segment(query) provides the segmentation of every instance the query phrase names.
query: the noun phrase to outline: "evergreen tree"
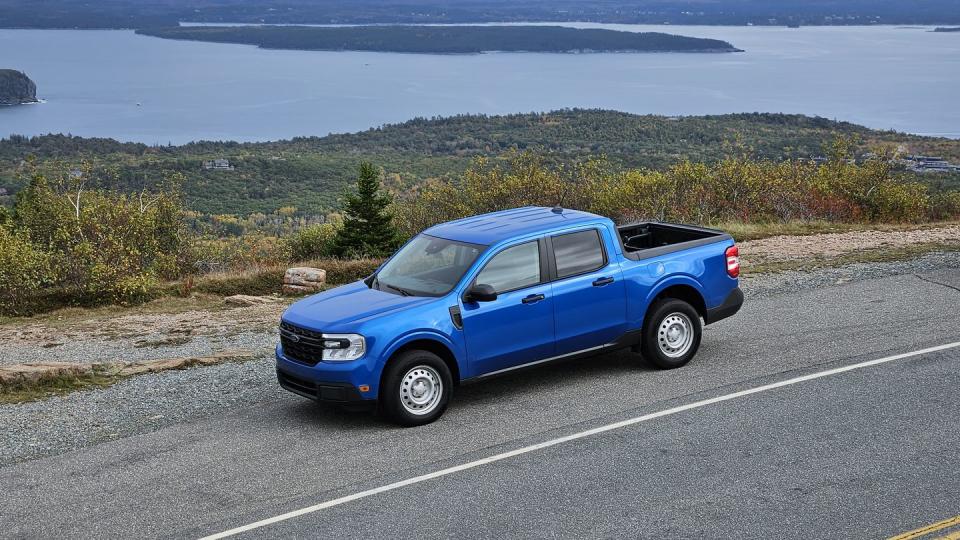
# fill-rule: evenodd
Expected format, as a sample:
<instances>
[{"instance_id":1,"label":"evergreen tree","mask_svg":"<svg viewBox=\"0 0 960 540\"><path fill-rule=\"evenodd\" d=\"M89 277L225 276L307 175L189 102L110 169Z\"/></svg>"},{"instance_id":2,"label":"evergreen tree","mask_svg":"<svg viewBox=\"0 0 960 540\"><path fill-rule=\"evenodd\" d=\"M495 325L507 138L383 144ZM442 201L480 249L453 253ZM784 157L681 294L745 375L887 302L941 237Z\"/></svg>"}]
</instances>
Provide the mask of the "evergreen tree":
<instances>
[{"instance_id":1,"label":"evergreen tree","mask_svg":"<svg viewBox=\"0 0 960 540\"><path fill-rule=\"evenodd\" d=\"M347 194L343 208L344 220L334 239L332 253L340 257L359 256L367 256L380 257L388 255L398 246L399 237L391 216L387 209L392 200L389 195L381 191L380 173L371 163L363 162L359 168L356 192Z\"/></svg>"}]
</instances>

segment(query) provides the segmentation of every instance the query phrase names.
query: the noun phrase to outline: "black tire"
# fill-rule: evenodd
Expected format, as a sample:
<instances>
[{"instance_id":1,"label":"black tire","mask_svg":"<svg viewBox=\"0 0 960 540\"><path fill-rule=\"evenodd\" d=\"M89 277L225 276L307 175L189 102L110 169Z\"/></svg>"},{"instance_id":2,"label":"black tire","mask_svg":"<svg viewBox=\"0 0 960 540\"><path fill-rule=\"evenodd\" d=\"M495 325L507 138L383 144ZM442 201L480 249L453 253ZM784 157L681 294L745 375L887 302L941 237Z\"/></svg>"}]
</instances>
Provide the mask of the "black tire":
<instances>
[{"instance_id":1,"label":"black tire","mask_svg":"<svg viewBox=\"0 0 960 540\"><path fill-rule=\"evenodd\" d=\"M702 334L702 327L699 314L694 307L682 300L671 298L667 298L657 301L651 305L644 325L641 346L641 352L646 363L658 369L671 369L680 367L688 363L695 355L699 347ZM681 332L680 327L688 323L692 334L690 343L683 342L684 347L671 348L669 339L671 328L677 327L677 333ZM665 349L672 350L673 354L669 354Z\"/></svg>"},{"instance_id":2,"label":"black tire","mask_svg":"<svg viewBox=\"0 0 960 540\"><path fill-rule=\"evenodd\" d=\"M410 350L402 353L389 362L383 377L379 393L380 412L389 420L400 425L410 427L431 423L441 416L447 407L452 394L453 384L451 373L444 361L436 355L428 351L418 350ZM432 392L438 389L440 395L429 401L430 406L422 406L424 412L416 413L409 409L418 407L415 400L423 399L426 393L421 396L415 394L416 389L410 385L428 389L423 392ZM440 378L438 388L431 381L436 378Z\"/></svg>"}]
</instances>

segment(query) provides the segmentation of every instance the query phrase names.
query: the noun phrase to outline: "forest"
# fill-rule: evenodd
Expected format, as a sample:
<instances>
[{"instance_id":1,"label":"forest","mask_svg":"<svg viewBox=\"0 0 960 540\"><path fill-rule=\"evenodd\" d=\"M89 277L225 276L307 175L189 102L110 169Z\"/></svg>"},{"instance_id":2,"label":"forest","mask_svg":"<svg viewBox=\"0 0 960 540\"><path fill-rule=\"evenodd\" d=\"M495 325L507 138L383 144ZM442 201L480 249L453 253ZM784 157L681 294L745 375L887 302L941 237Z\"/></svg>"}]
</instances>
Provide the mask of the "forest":
<instances>
[{"instance_id":1,"label":"forest","mask_svg":"<svg viewBox=\"0 0 960 540\"><path fill-rule=\"evenodd\" d=\"M358 162L366 158L384 169L386 186L400 193L429 179L453 179L467 169L475 155L499 160L507 151L536 151L551 164L571 163L603 155L611 165L630 168L662 170L685 160L712 163L733 155L769 160L806 159L824 155L824 148L839 134L859 141L855 153L863 154L879 147L892 151L938 154L955 162L960 161L960 141L867 129L854 124L798 115L772 114L738 114L714 116L669 117L598 110L563 110L551 112L496 116L470 115L428 119L421 118L359 132L261 143L197 142L179 146L150 146L107 139L54 135L31 137L13 136L0 142L0 203L12 206L15 193L26 185L26 166L49 172L90 166L98 186L132 193L158 186L170 174L182 175L185 203L190 210L203 214L231 214L242 216L293 207L300 216L322 215L334 209ZM960 188L957 178L922 175L920 181ZM227 159L233 170L206 169L204 161Z\"/></svg>"},{"instance_id":2,"label":"forest","mask_svg":"<svg viewBox=\"0 0 960 540\"><path fill-rule=\"evenodd\" d=\"M388 25L384 26L313 27L305 26L242 26L238 27L196 26L137 29L138 34L170 39L257 45L262 48L278 49L393 52L443 54L463 54L495 51L510 52L734 52L739 50L722 40L688 37L656 32L631 32L600 29L583 29L555 26L431 26Z\"/></svg>"}]
</instances>

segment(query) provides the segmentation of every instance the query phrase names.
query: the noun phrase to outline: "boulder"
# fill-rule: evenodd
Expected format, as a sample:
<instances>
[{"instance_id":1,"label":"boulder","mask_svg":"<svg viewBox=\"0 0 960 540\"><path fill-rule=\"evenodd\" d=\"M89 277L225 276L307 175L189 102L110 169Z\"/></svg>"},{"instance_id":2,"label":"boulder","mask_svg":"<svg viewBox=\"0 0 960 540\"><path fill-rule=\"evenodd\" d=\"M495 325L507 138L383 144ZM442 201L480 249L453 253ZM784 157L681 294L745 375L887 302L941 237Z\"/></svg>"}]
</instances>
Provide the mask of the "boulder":
<instances>
[{"instance_id":1,"label":"boulder","mask_svg":"<svg viewBox=\"0 0 960 540\"><path fill-rule=\"evenodd\" d=\"M283 285L282 289L285 294L307 294L322 291L326 282L326 271L322 269L307 267L294 267L286 270L283 280Z\"/></svg>"}]
</instances>

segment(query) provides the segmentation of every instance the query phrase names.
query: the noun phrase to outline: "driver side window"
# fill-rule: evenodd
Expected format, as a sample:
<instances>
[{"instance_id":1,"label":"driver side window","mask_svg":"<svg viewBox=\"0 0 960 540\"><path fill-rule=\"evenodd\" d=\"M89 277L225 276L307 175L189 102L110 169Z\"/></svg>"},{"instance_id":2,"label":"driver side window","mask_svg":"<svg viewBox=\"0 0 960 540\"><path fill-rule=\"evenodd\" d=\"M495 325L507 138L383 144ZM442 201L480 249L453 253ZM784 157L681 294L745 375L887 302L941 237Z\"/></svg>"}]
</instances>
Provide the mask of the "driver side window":
<instances>
[{"instance_id":1,"label":"driver side window","mask_svg":"<svg viewBox=\"0 0 960 540\"><path fill-rule=\"evenodd\" d=\"M486 284L492 286L498 294L524 288L541 282L539 245L537 241L532 241L508 248L495 255L480 272L475 280L476 284Z\"/></svg>"}]
</instances>

